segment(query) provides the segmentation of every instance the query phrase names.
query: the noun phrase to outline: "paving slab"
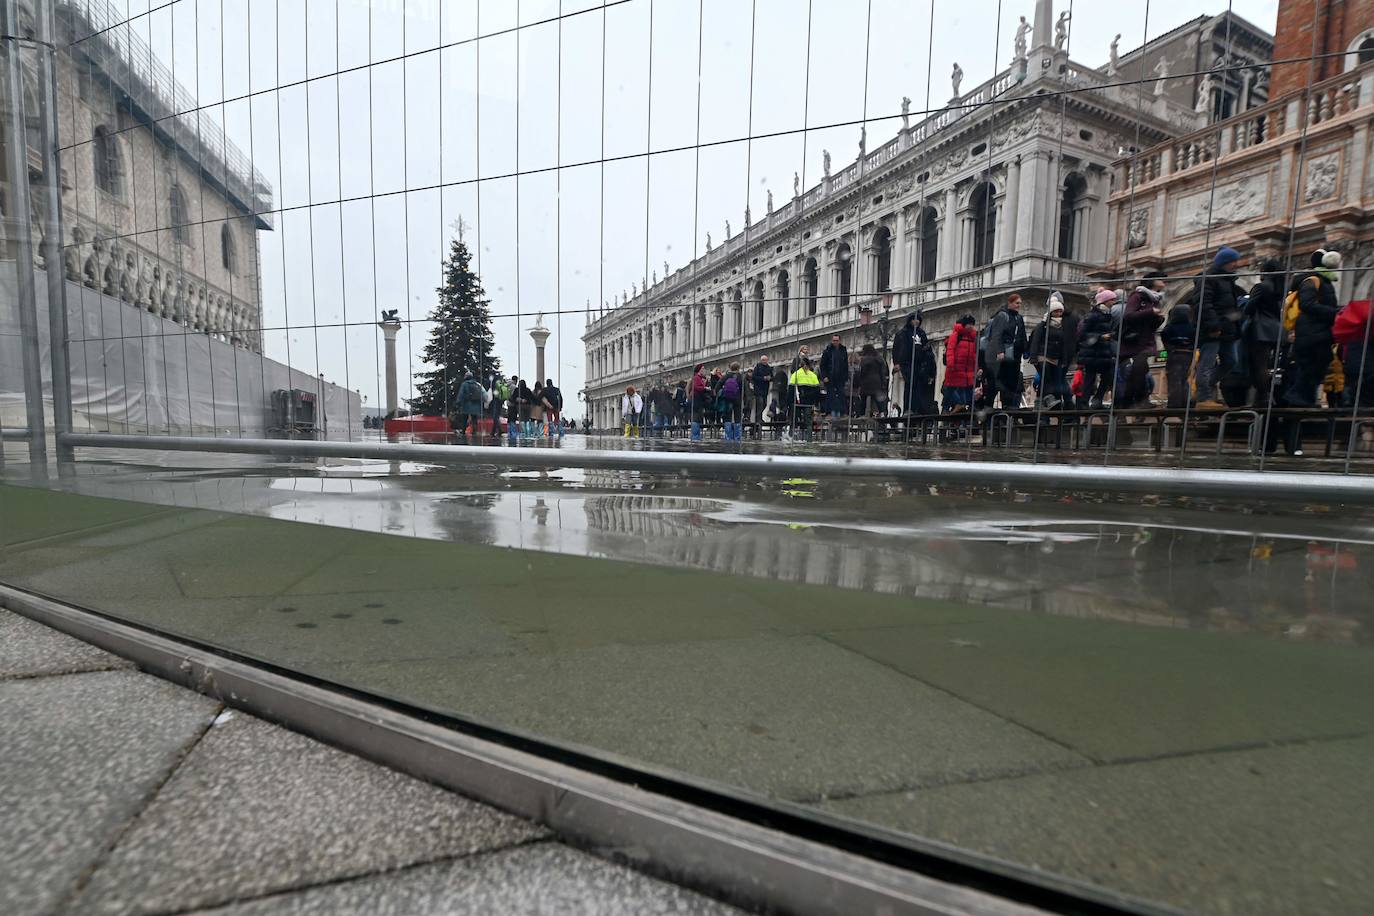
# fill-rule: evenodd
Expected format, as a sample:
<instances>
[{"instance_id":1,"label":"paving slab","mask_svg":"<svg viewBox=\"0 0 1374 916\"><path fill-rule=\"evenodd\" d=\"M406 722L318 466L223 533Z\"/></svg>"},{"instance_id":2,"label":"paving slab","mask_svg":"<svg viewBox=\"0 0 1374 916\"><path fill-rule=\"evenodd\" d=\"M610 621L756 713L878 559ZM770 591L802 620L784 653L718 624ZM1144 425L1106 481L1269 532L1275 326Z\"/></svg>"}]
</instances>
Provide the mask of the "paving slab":
<instances>
[{"instance_id":1,"label":"paving slab","mask_svg":"<svg viewBox=\"0 0 1374 916\"><path fill-rule=\"evenodd\" d=\"M168 511L161 506L114 499L71 494L51 490L0 484L0 545L8 545L131 521Z\"/></svg>"},{"instance_id":2,"label":"paving slab","mask_svg":"<svg viewBox=\"0 0 1374 916\"><path fill-rule=\"evenodd\" d=\"M868 657L1049 736L1099 760L1125 760L1294 739L1350 735L1374 730L1374 668L1367 649L1272 639L1251 635L1144 627L1112 622L1019 614L983 610L969 613L969 623L834 633L829 638Z\"/></svg>"},{"instance_id":3,"label":"paving slab","mask_svg":"<svg viewBox=\"0 0 1374 916\"><path fill-rule=\"evenodd\" d=\"M604 916L729 916L743 911L556 843L545 842L524 847L423 866L394 873L329 885L200 912L204 916L396 916L512 914L518 916L562 916L571 912Z\"/></svg>"},{"instance_id":4,"label":"paving slab","mask_svg":"<svg viewBox=\"0 0 1374 916\"><path fill-rule=\"evenodd\" d=\"M217 722L93 875L76 907L83 913L151 913L217 905L240 899L508 846L547 836L544 828L258 720L233 713Z\"/></svg>"},{"instance_id":5,"label":"paving slab","mask_svg":"<svg viewBox=\"0 0 1374 916\"><path fill-rule=\"evenodd\" d=\"M1084 764L1083 758L1006 721L814 636L762 636L743 639L658 645L608 646L541 655L336 666L332 675L346 683L640 761L780 797L803 798Z\"/></svg>"},{"instance_id":6,"label":"paving slab","mask_svg":"<svg viewBox=\"0 0 1374 916\"><path fill-rule=\"evenodd\" d=\"M133 667L132 663L17 614L0 609L0 679L44 675L55 675Z\"/></svg>"},{"instance_id":7,"label":"paving slab","mask_svg":"<svg viewBox=\"0 0 1374 916\"><path fill-rule=\"evenodd\" d=\"M33 914L52 912L104 849L125 827L215 715L217 703L135 671L110 671L0 682L0 827L0 913Z\"/></svg>"},{"instance_id":8,"label":"paving slab","mask_svg":"<svg viewBox=\"0 0 1374 916\"><path fill-rule=\"evenodd\" d=\"M1374 816L1374 736L1230 753L1208 754L829 802L826 806L837 813L984 852L1033 868L1077 878L1198 913L1257 916L1354 916L1368 913L1374 897Z\"/></svg>"}]
</instances>

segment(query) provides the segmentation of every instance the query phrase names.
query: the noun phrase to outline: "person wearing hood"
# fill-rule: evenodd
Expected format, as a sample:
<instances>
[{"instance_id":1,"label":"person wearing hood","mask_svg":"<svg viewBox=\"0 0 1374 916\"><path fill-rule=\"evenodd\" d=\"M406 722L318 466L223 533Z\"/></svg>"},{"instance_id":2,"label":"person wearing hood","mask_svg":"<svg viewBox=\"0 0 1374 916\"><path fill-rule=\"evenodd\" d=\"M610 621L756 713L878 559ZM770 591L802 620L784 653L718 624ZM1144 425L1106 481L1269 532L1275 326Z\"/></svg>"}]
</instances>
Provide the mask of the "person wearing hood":
<instances>
[{"instance_id":1,"label":"person wearing hood","mask_svg":"<svg viewBox=\"0 0 1374 916\"><path fill-rule=\"evenodd\" d=\"M548 434L555 435L562 439L563 431L563 394L554 383L554 379L544 379L544 400L548 402Z\"/></svg>"},{"instance_id":2,"label":"person wearing hood","mask_svg":"<svg viewBox=\"0 0 1374 916\"><path fill-rule=\"evenodd\" d=\"M480 434L484 403L489 395L480 383L476 380L471 371L467 371L457 393L459 424L456 431L466 436L470 424L473 437Z\"/></svg>"},{"instance_id":3,"label":"person wearing hood","mask_svg":"<svg viewBox=\"0 0 1374 916\"><path fill-rule=\"evenodd\" d=\"M1294 370L1292 381L1284 394L1288 407L1318 407L1317 397L1331 361L1333 344L1332 327L1340 308L1336 289L1343 257L1336 251L1318 250L1312 257L1312 269L1302 274L1296 279L1299 313L1296 321L1292 351Z\"/></svg>"},{"instance_id":4,"label":"person wearing hood","mask_svg":"<svg viewBox=\"0 0 1374 916\"><path fill-rule=\"evenodd\" d=\"M860 351L855 389L861 401L863 416L883 416L886 412L886 395L889 379L889 370L882 357L871 343L865 343Z\"/></svg>"},{"instance_id":5,"label":"person wearing hood","mask_svg":"<svg viewBox=\"0 0 1374 916\"><path fill-rule=\"evenodd\" d=\"M930 389L934 379L934 356L929 343L928 335L923 329L923 312L918 310L909 315L906 322L894 337L892 356L894 365L902 378L902 412L907 415L923 410L931 396Z\"/></svg>"},{"instance_id":6,"label":"person wearing hood","mask_svg":"<svg viewBox=\"0 0 1374 916\"><path fill-rule=\"evenodd\" d=\"M993 317L987 327L984 342L983 362L1000 397L1003 409L1018 409L1021 405L1024 383L1021 367L1021 362L1028 348L1024 319L1020 313L1022 298L1018 293L1012 293L1004 305Z\"/></svg>"},{"instance_id":7,"label":"person wearing hood","mask_svg":"<svg viewBox=\"0 0 1374 916\"><path fill-rule=\"evenodd\" d=\"M1065 309L1062 297L1057 292L1051 294L1047 312L1040 324L1031 335L1029 343L1029 358L1039 371L1041 403L1045 409L1053 410L1061 406L1070 395L1067 379L1069 345L1068 332L1064 319Z\"/></svg>"},{"instance_id":8,"label":"person wearing hood","mask_svg":"<svg viewBox=\"0 0 1374 916\"><path fill-rule=\"evenodd\" d=\"M1148 406L1149 380L1149 359L1158 352L1156 334L1165 317L1162 308L1164 294L1167 284L1167 276L1160 273L1146 277L1127 298L1121 319L1120 364L1125 380L1117 407L1125 408Z\"/></svg>"},{"instance_id":9,"label":"person wearing hood","mask_svg":"<svg viewBox=\"0 0 1374 916\"><path fill-rule=\"evenodd\" d=\"M1234 369L1238 362L1238 324L1240 317L1240 300L1247 292L1236 283L1236 271L1242 262L1241 254L1231 247L1221 247L1208 268L1195 282L1192 302L1196 309L1198 350L1195 379L1199 407L1217 408L1226 406L1218 400L1217 383Z\"/></svg>"},{"instance_id":10,"label":"person wearing hood","mask_svg":"<svg viewBox=\"0 0 1374 916\"><path fill-rule=\"evenodd\" d=\"M1260 408L1267 407L1270 401L1272 375L1275 362L1275 352L1282 336L1283 284L1284 267L1280 261L1269 257L1262 262L1259 280L1251 289L1245 309L1242 335L1250 374L1250 382L1254 391L1253 406Z\"/></svg>"},{"instance_id":11,"label":"person wearing hood","mask_svg":"<svg viewBox=\"0 0 1374 916\"><path fill-rule=\"evenodd\" d=\"M758 361L751 371L750 380L753 397L753 423L761 428L765 408L768 403L775 372L769 361L769 357L765 354L760 356Z\"/></svg>"},{"instance_id":12,"label":"person wearing hood","mask_svg":"<svg viewBox=\"0 0 1374 916\"><path fill-rule=\"evenodd\" d=\"M1189 377L1193 367L1195 352L1194 344L1196 330L1191 308L1185 304L1179 304L1171 309L1165 324L1158 334L1167 353L1166 364L1166 375L1168 395L1167 406L1171 409L1185 409L1191 402L1191 389Z\"/></svg>"},{"instance_id":13,"label":"person wearing hood","mask_svg":"<svg viewBox=\"0 0 1374 916\"><path fill-rule=\"evenodd\" d=\"M1099 409L1103 407L1105 396L1112 388L1116 368L1118 339L1117 330L1111 313L1118 297L1115 291L1103 287L1095 296L1093 309L1079 324L1078 360L1083 372L1083 389L1078 401L1078 409Z\"/></svg>"},{"instance_id":14,"label":"person wearing hood","mask_svg":"<svg viewBox=\"0 0 1374 916\"><path fill-rule=\"evenodd\" d=\"M946 342L944 354L945 375L942 390L943 411L947 413L972 410L973 394L978 362L978 338L974 316L966 313L956 323Z\"/></svg>"}]
</instances>

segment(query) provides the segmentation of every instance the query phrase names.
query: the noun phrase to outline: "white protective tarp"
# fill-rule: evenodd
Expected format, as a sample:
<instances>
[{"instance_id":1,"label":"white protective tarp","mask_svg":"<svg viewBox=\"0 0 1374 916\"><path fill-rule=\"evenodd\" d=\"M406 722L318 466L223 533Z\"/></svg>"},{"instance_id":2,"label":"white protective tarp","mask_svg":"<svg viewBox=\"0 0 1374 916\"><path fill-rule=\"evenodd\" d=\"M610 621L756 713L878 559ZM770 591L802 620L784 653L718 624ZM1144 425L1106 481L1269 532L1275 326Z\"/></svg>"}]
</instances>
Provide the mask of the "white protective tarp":
<instances>
[{"instance_id":1,"label":"white protective tarp","mask_svg":"<svg viewBox=\"0 0 1374 916\"><path fill-rule=\"evenodd\" d=\"M329 440L362 439L361 395L258 354L206 336L117 299L67 281L66 286L74 430L136 434L268 437L277 435L269 396L274 390L295 388L314 393L324 409L315 418ZM0 262L0 427L11 428L25 426L24 390L14 262ZM46 277L43 271L35 271L45 410L51 423L51 379Z\"/></svg>"}]
</instances>

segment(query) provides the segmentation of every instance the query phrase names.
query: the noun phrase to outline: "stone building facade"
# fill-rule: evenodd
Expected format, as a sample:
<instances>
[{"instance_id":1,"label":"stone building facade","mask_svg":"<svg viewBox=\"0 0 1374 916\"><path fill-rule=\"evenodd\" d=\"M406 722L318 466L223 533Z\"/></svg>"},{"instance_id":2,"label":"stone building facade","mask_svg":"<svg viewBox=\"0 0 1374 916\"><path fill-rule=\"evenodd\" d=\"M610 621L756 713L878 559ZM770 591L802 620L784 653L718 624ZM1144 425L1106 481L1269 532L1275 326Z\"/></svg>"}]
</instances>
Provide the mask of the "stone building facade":
<instances>
[{"instance_id":1,"label":"stone building facade","mask_svg":"<svg viewBox=\"0 0 1374 916\"><path fill-rule=\"evenodd\" d=\"M1359 5L1345 5L1344 29L1331 29L1329 47L1316 49L1326 62L1338 61L1343 68L1327 79L1307 83L1243 113L1120 159L1115 165L1116 189L1109 202L1112 256L1104 274L1118 277L1142 270L1161 269L1175 276L1197 275L1220 245L1235 247L1253 263L1273 256L1305 268L1308 254L1319 247L1342 249L1346 270L1339 293L1342 300L1369 298L1374 289L1374 46L1365 57L1344 53L1358 35L1374 32L1374 4L1364 4L1364 20L1350 18ZM1308 0L1281 0L1278 22L1293 25L1297 17L1312 22L1313 4ZM1190 293L1190 284L1175 284L1171 297L1176 301ZM1291 36L1279 42L1293 52ZM1311 52L1311 28L1303 54ZM1273 86L1289 85L1275 75Z\"/></svg>"},{"instance_id":2,"label":"stone building facade","mask_svg":"<svg viewBox=\"0 0 1374 916\"><path fill-rule=\"evenodd\" d=\"M868 341L884 351L906 313L922 308L927 331L941 341L961 314L972 313L982 324L1014 289L1028 301L1024 313L1038 321L1051 289L1061 289L1070 302L1085 303L1089 276L1109 259L1109 203L1119 176L1112 166L1124 152L1192 132L1212 119L1211 107L1198 105L1196 84L1182 101L1166 90L1170 82L1144 83L1123 78L1120 58L1095 68L1071 61L1049 0L1038 0L1033 24L1022 24L1012 65L972 91L957 91L943 110L901 128L896 137L856 159L833 174L827 165L822 181L755 221L690 263L589 320L585 333L588 414L597 426L615 426L624 387L686 379L694 364L725 365L737 359L747 367L765 352L776 363L789 361L803 342L817 349L838 332L852 351ZM1218 28L1249 35L1255 63L1267 63L1272 38L1237 17L1226 14L1207 20L1211 38ZM1179 54L1198 35L1181 31L1152 50Z\"/></svg>"},{"instance_id":3,"label":"stone building facade","mask_svg":"<svg viewBox=\"0 0 1374 916\"><path fill-rule=\"evenodd\" d=\"M57 0L57 126L61 173L64 272L69 279L226 342L260 352L262 341L260 271L257 230L271 228L272 189L210 119L131 30L116 26L124 17L101 2ZM38 114L35 61L25 59L25 109L32 126ZM42 180L36 127L30 127L29 166L34 185ZM21 30L32 36L32 3L21 2ZM12 204L7 175L1 188L6 214ZM35 193L34 207L42 207L41 195Z\"/></svg>"}]
</instances>

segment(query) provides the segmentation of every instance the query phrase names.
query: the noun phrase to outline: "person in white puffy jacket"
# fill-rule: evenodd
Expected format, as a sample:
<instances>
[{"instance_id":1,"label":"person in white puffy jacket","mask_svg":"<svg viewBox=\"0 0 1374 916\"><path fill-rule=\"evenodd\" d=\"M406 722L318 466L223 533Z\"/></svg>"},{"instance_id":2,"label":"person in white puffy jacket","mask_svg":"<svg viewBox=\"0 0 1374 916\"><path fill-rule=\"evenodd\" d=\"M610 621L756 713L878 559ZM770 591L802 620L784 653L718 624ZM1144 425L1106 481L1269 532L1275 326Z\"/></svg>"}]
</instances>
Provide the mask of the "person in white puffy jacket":
<instances>
[{"instance_id":1,"label":"person in white puffy jacket","mask_svg":"<svg viewBox=\"0 0 1374 916\"><path fill-rule=\"evenodd\" d=\"M638 394L633 386L628 386L625 393L622 397L622 420L625 438L638 437L640 421L643 414L644 404L642 397Z\"/></svg>"}]
</instances>

